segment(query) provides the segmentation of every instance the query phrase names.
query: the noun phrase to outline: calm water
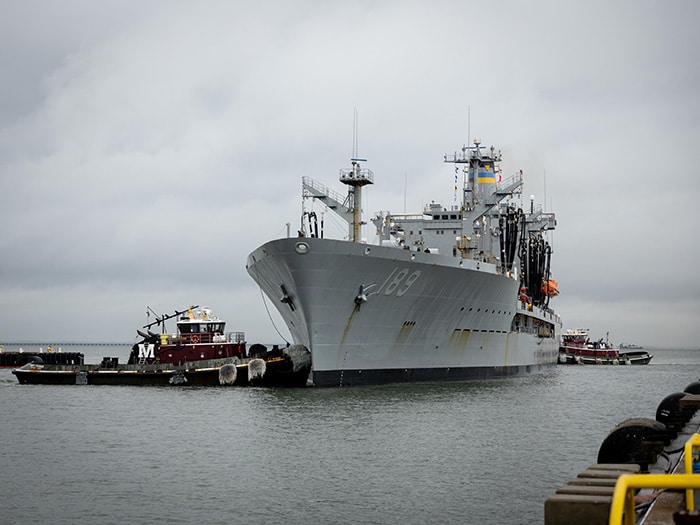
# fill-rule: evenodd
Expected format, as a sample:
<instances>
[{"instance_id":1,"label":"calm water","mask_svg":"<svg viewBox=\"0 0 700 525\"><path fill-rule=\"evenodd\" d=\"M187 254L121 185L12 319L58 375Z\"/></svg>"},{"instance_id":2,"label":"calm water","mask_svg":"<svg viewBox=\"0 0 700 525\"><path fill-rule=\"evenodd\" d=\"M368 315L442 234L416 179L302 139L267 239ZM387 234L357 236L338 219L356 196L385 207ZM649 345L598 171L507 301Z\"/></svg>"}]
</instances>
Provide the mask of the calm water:
<instances>
[{"instance_id":1,"label":"calm water","mask_svg":"<svg viewBox=\"0 0 700 525\"><path fill-rule=\"evenodd\" d=\"M652 364L640 367L559 366L546 375L498 381L328 389L296 389L288 390L201 388L20 386L8 370L0 370L0 523L124 523L423 524L427 523L524 524L543 523L544 499L595 460L602 440L615 425L630 417L654 418L658 404L669 394L680 391L700 377L700 350L655 350ZM106 355L126 355L129 347L63 348L85 352L87 361L96 362Z\"/></svg>"}]
</instances>

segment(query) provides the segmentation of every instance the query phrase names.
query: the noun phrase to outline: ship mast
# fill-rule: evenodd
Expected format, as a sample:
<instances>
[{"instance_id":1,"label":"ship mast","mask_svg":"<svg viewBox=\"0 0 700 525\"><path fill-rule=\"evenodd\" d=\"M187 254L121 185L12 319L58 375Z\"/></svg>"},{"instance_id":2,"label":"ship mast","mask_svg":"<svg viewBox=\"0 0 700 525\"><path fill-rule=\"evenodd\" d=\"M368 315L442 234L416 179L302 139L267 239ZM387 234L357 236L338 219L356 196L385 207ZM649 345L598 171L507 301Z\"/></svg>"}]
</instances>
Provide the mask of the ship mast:
<instances>
[{"instance_id":1,"label":"ship mast","mask_svg":"<svg viewBox=\"0 0 700 525\"><path fill-rule=\"evenodd\" d=\"M349 186L348 193L348 206L352 211L352 222L349 226L349 237L352 242L361 242L362 210L362 187L368 184L373 184L373 174L371 170L361 168L359 163L367 159L351 158L351 169L340 169L340 181Z\"/></svg>"},{"instance_id":2,"label":"ship mast","mask_svg":"<svg viewBox=\"0 0 700 525\"><path fill-rule=\"evenodd\" d=\"M358 147L357 136L357 110L355 110L353 126L353 156L351 159L351 169L340 169L340 181L349 186L347 203L348 207L352 212L352 222L349 226L349 239L353 242L361 242L362 211L362 187L369 184L373 184L373 174L371 170L361 168L359 162L366 162L366 159L358 158L357 151Z\"/></svg>"},{"instance_id":3,"label":"ship mast","mask_svg":"<svg viewBox=\"0 0 700 525\"><path fill-rule=\"evenodd\" d=\"M481 142L479 138L475 137L473 147L464 145L461 154L445 155L445 162L457 164L468 164L466 187L463 197L463 207L470 211L476 209L479 204L483 204L492 193L497 181L495 174L496 164L501 161L501 153L492 146L488 149L480 146Z\"/></svg>"}]
</instances>

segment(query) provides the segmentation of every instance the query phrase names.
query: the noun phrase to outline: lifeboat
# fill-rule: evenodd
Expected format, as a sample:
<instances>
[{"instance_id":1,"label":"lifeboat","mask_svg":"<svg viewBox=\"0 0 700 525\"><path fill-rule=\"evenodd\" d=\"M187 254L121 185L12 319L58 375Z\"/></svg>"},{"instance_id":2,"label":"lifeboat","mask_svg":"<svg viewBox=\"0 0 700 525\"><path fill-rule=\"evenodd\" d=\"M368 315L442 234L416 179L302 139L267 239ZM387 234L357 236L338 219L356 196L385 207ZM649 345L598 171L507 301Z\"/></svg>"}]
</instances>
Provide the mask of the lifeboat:
<instances>
[{"instance_id":1,"label":"lifeboat","mask_svg":"<svg viewBox=\"0 0 700 525\"><path fill-rule=\"evenodd\" d=\"M544 294L550 297L553 297L559 295L558 285L557 281L552 279L544 280L542 283L541 289Z\"/></svg>"}]
</instances>

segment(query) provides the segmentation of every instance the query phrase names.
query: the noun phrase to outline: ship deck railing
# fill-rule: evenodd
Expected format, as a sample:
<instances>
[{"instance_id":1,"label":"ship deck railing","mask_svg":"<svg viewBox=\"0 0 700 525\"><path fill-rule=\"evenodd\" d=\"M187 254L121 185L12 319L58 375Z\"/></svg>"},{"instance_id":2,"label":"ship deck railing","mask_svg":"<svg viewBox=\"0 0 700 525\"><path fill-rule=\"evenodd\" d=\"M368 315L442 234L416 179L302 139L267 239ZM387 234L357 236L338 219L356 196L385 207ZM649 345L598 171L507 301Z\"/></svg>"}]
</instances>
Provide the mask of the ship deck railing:
<instances>
[{"instance_id":1,"label":"ship deck railing","mask_svg":"<svg viewBox=\"0 0 700 525\"><path fill-rule=\"evenodd\" d=\"M211 343L215 344L226 343L231 343L238 344L245 343L245 332L227 332L223 334L216 332L193 332L178 336L174 334L166 334L165 339L161 339L161 344L182 344ZM197 337L196 341L191 338Z\"/></svg>"},{"instance_id":2,"label":"ship deck railing","mask_svg":"<svg viewBox=\"0 0 700 525\"><path fill-rule=\"evenodd\" d=\"M227 342L238 343L244 343L245 341L245 333L243 332L227 332L226 335L226 340Z\"/></svg>"},{"instance_id":3,"label":"ship deck railing","mask_svg":"<svg viewBox=\"0 0 700 525\"><path fill-rule=\"evenodd\" d=\"M415 221L432 220L432 216L428 217L424 214L420 213L402 213L398 214L390 214L391 219L398 221Z\"/></svg>"},{"instance_id":4,"label":"ship deck railing","mask_svg":"<svg viewBox=\"0 0 700 525\"><path fill-rule=\"evenodd\" d=\"M322 199L330 199L331 203L335 202L342 203L344 202L345 197L312 178L307 176L302 176L302 184L309 192L311 197ZM330 207L333 208L332 204Z\"/></svg>"},{"instance_id":5,"label":"ship deck railing","mask_svg":"<svg viewBox=\"0 0 700 525\"><path fill-rule=\"evenodd\" d=\"M536 306L531 303L526 304L519 300L517 304L517 309L520 310L532 313L537 313L541 314L543 318L548 319L555 321L559 321L559 315L550 308L548 307L544 308Z\"/></svg>"}]
</instances>

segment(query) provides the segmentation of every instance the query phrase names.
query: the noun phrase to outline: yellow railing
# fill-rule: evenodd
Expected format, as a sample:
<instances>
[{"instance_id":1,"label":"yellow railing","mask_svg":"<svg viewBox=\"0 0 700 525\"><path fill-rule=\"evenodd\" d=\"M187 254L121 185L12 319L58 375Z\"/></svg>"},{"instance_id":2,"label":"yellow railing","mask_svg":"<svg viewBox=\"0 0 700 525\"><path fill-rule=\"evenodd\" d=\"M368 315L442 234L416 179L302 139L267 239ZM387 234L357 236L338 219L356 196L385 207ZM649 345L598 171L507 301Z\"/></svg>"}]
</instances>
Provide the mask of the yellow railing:
<instances>
[{"instance_id":1,"label":"yellow railing","mask_svg":"<svg viewBox=\"0 0 700 525\"><path fill-rule=\"evenodd\" d=\"M692 494L692 489L700 489L700 474L623 474L618 479L615 487L610 512L609 525L622 525L624 512L624 525L634 525L636 521L634 498L634 489L650 488L665 489L685 489ZM692 501L686 497L686 507L692 511Z\"/></svg>"},{"instance_id":2,"label":"yellow railing","mask_svg":"<svg viewBox=\"0 0 700 525\"><path fill-rule=\"evenodd\" d=\"M686 442L684 451L685 457L685 471L688 475L693 473L693 448L700 448L700 434L696 433ZM692 511L694 510L694 493L693 488L697 488L699 487L686 488L686 504L687 510Z\"/></svg>"},{"instance_id":3,"label":"yellow railing","mask_svg":"<svg viewBox=\"0 0 700 525\"><path fill-rule=\"evenodd\" d=\"M624 525L634 525L636 520L634 500L634 489L650 488L665 489L686 489L686 508L689 512L694 510L694 489L700 489L700 474L693 474L693 452L695 448L700 449L700 433L695 433L686 443L684 447L685 461L685 474L624 474L619 477L615 487L610 513L609 525L622 525L624 511Z\"/></svg>"}]
</instances>

